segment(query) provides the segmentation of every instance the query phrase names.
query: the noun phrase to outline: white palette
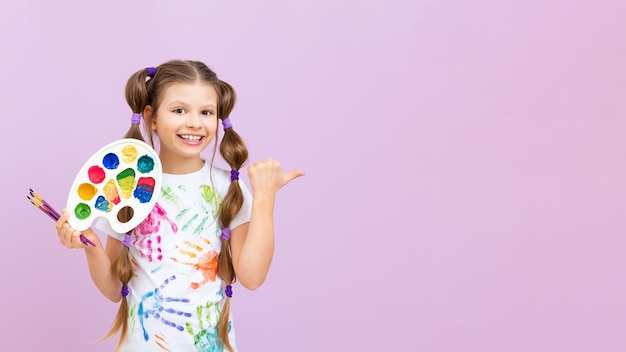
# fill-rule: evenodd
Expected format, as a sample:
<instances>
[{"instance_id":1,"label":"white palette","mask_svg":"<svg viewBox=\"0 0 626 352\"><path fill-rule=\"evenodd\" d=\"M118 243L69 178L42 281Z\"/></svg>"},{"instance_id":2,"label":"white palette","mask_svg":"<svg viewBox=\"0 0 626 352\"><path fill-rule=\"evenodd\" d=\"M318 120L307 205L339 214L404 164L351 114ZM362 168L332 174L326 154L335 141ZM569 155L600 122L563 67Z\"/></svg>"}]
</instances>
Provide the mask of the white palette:
<instances>
[{"instance_id":1,"label":"white palette","mask_svg":"<svg viewBox=\"0 0 626 352\"><path fill-rule=\"evenodd\" d=\"M93 221L97 218L102 217L108 220L113 230L119 233L126 233L135 227L147 217L153 208L158 198L161 187L162 175L162 167L157 153L149 144L136 139L121 139L105 146L96 152L83 166L73 182L67 201L67 210L70 214L69 224L77 230L82 231L90 227ZM123 208L125 213L133 214L126 222L120 212Z\"/></svg>"}]
</instances>

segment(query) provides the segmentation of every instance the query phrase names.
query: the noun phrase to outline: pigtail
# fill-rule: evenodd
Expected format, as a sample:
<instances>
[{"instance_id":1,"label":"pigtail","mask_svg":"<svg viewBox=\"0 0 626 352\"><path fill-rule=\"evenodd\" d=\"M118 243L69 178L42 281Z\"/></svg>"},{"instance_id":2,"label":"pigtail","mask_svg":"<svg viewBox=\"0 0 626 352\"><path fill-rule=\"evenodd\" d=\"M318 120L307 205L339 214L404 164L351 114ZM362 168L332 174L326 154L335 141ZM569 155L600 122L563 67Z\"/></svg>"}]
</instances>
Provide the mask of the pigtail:
<instances>
[{"instance_id":1,"label":"pigtail","mask_svg":"<svg viewBox=\"0 0 626 352\"><path fill-rule=\"evenodd\" d=\"M152 78L157 69L151 68L146 68L146 69L138 71L129 78L125 90L125 98L133 113L134 116L143 114L143 110L148 103L148 94L147 87L150 81L146 81L149 77ZM131 126L123 138L134 138L145 142L145 141L140 128L140 124L138 123L131 123ZM151 146L153 144L152 135L153 134L149 133ZM149 132L149 126L146 126L146 130Z\"/></svg>"},{"instance_id":2,"label":"pigtail","mask_svg":"<svg viewBox=\"0 0 626 352\"><path fill-rule=\"evenodd\" d=\"M236 94L233 88L226 82L219 80L217 84L218 93L220 97L218 105L218 116L224 124L224 136L219 146L220 153L231 169L231 183L222 203L219 214L219 220L224 228L229 228L230 223L241 208L243 203L243 193L239 185L238 172L248 158L248 150L241 137L233 129L228 118L236 100ZM227 286L225 300L218 323L218 334L226 349L234 351L228 339L229 328L230 302L231 286L236 280L230 249L230 236L222 236L222 246L218 263L218 273Z\"/></svg>"},{"instance_id":3,"label":"pigtail","mask_svg":"<svg viewBox=\"0 0 626 352\"><path fill-rule=\"evenodd\" d=\"M102 340L106 339L115 335L119 330L120 336L116 350L120 347L120 343L124 340L128 330L128 316L129 308L128 301L126 297L128 293L128 284L134 274L134 269L130 259L129 250L131 230L126 235L123 248L120 254L112 264L112 268L113 274L122 282L122 299L117 313L111 329ZM147 92L147 86L150 81L145 81L149 77L154 77L155 68L146 68L148 69L138 71L130 77L127 83L125 93L127 102L133 113L131 120L131 126L123 138L134 138L145 142L143 135L140 128L141 115L142 111L147 104L148 93ZM133 214L131 208L123 208L118 215L119 220L124 223L130 220ZM150 143L152 144L152 135L150 134Z\"/></svg>"},{"instance_id":4,"label":"pigtail","mask_svg":"<svg viewBox=\"0 0 626 352\"><path fill-rule=\"evenodd\" d=\"M120 255L114 262L112 266L113 273L117 276L122 283L122 287L127 289L127 286L134 273L134 269L130 260L129 251L128 247L124 246ZM120 330L120 335L117 348L119 348L119 343L124 340L128 330L128 317L129 305L126 297L124 293L112 327L106 336L102 340L106 339L113 336Z\"/></svg>"}]
</instances>

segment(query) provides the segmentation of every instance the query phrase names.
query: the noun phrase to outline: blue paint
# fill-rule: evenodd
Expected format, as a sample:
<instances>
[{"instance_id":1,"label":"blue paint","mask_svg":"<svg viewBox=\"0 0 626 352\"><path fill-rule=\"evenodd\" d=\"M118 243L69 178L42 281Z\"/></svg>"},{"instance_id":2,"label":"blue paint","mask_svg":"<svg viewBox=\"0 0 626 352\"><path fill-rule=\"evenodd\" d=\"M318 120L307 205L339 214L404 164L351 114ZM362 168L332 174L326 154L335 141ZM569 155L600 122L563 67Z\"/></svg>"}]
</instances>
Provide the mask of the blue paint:
<instances>
[{"instance_id":1,"label":"blue paint","mask_svg":"<svg viewBox=\"0 0 626 352\"><path fill-rule=\"evenodd\" d=\"M174 274L164 280L162 284L157 288L142 295L141 300L138 306L138 312L139 322L143 332L144 341L149 341L150 335L146 329L144 322L145 319L153 318L156 319L165 325L176 329L179 331L184 331L184 326L176 324L177 323L168 320L164 317L165 313L179 316L192 317L191 313L180 311L163 306L164 302L189 302L189 299L169 297L164 296L163 292L167 285L177 278Z\"/></svg>"},{"instance_id":2,"label":"blue paint","mask_svg":"<svg viewBox=\"0 0 626 352\"><path fill-rule=\"evenodd\" d=\"M154 188L149 185L145 184L139 184L136 188L133 193L134 197L138 199L140 203L147 203L150 201L153 194L153 189Z\"/></svg>"},{"instance_id":3,"label":"blue paint","mask_svg":"<svg viewBox=\"0 0 626 352\"><path fill-rule=\"evenodd\" d=\"M103 196L101 195L96 199L95 208L97 209L108 213L109 212L111 211L112 207L111 203Z\"/></svg>"},{"instance_id":4,"label":"blue paint","mask_svg":"<svg viewBox=\"0 0 626 352\"><path fill-rule=\"evenodd\" d=\"M178 302L189 303L190 301L189 299L185 298L179 298L169 297L165 297L165 302Z\"/></svg>"},{"instance_id":5,"label":"blue paint","mask_svg":"<svg viewBox=\"0 0 626 352\"><path fill-rule=\"evenodd\" d=\"M103 166L108 169L112 169L110 170L116 169L119 165L119 159L117 155L113 153L109 153L103 157Z\"/></svg>"}]
</instances>

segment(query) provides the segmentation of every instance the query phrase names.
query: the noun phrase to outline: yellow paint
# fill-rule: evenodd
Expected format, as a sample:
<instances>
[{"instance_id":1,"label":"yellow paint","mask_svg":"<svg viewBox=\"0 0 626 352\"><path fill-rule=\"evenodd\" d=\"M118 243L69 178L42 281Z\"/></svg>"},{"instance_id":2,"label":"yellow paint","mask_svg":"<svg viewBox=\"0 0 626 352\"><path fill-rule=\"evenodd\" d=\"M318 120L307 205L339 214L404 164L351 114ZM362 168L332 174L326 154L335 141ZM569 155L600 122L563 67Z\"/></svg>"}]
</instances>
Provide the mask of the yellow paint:
<instances>
[{"instance_id":1,"label":"yellow paint","mask_svg":"<svg viewBox=\"0 0 626 352\"><path fill-rule=\"evenodd\" d=\"M119 197L117 188L113 179L110 179L105 185L103 188L103 191L105 198L111 202L116 205L120 203L120 199Z\"/></svg>"},{"instance_id":2,"label":"yellow paint","mask_svg":"<svg viewBox=\"0 0 626 352\"><path fill-rule=\"evenodd\" d=\"M135 185L135 172L132 168L127 168L121 172L116 176L120 189L121 197L127 200L131 196L133 189Z\"/></svg>"},{"instance_id":3,"label":"yellow paint","mask_svg":"<svg viewBox=\"0 0 626 352\"><path fill-rule=\"evenodd\" d=\"M93 185L89 183L84 183L80 185L79 186L77 191L80 198L86 201L90 200L95 196L97 192L97 188Z\"/></svg>"},{"instance_id":4,"label":"yellow paint","mask_svg":"<svg viewBox=\"0 0 626 352\"><path fill-rule=\"evenodd\" d=\"M122 198L127 199L132 195L132 191L134 184L134 180L135 180L134 176L128 176L118 180L119 186L120 184L121 194Z\"/></svg>"},{"instance_id":5,"label":"yellow paint","mask_svg":"<svg viewBox=\"0 0 626 352\"><path fill-rule=\"evenodd\" d=\"M137 159L138 155L138 151L135 147L131 145L128 145L123 148L121 152L122 154L122 158L123 162L128 164L133 162Z\"/></svg>"}]
</instances>

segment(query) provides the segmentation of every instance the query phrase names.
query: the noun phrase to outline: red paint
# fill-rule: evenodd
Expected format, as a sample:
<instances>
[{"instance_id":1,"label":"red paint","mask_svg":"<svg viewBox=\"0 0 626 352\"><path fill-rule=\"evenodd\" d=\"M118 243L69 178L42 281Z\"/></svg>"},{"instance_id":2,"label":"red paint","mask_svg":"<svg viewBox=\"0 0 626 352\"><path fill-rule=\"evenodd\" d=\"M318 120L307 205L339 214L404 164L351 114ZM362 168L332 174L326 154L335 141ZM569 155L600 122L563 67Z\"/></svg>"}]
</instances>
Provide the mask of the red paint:
<instances>
[{"instance_id":1,"label":"red paint","mask_svg":"<svg viewBox=\"0 0 626 352\"><path fill-rule=\"evenodd\" d=\"M137 183L138 186L143 185L147 185L154 189L155 184L155 180L151 177L140 177Z\"/></svg>"},{"instance_id":2,"label":"red paint","mask_svg":"<svg viewBox=\"0 0 626 352\"><path fill-rule=\"evenodd\" d=\"M99 184L100 183L104 180L105 176L105 172L101 167L97 166L93 166L88 169L88 173L90 181L95 184Z\"/></svg>"}]
</instances>

